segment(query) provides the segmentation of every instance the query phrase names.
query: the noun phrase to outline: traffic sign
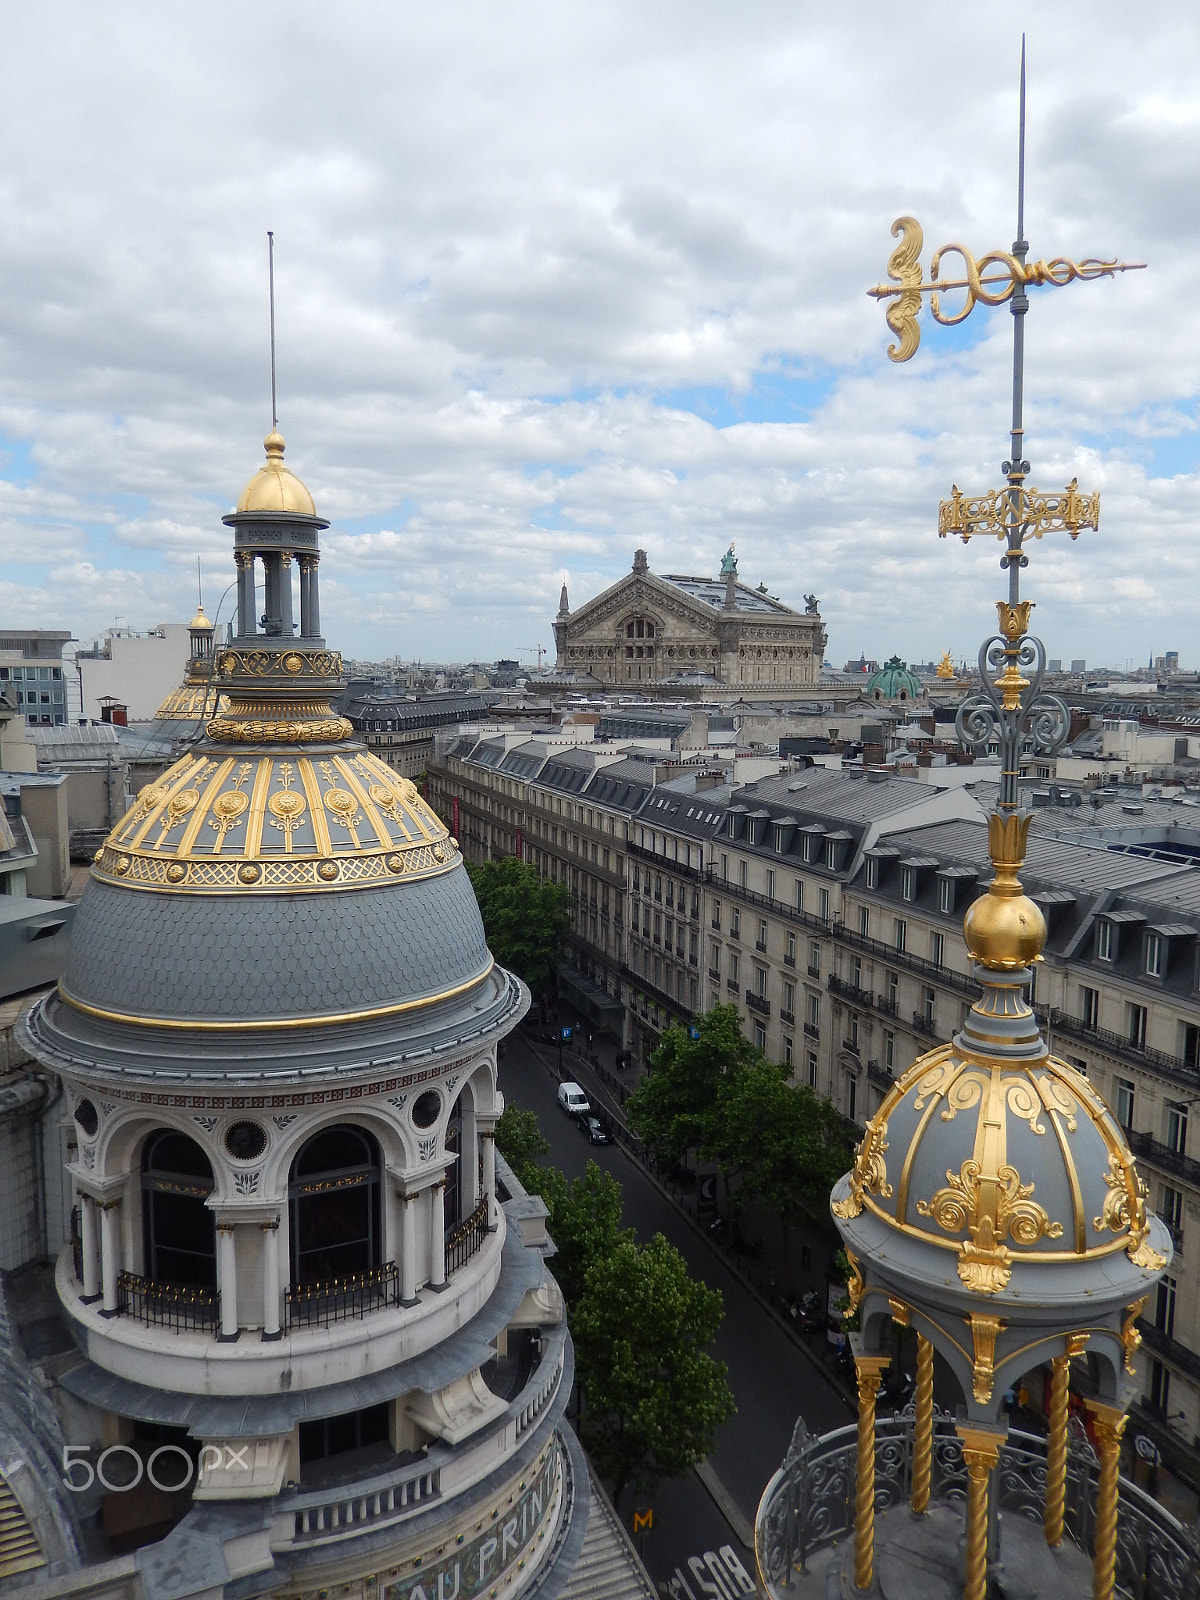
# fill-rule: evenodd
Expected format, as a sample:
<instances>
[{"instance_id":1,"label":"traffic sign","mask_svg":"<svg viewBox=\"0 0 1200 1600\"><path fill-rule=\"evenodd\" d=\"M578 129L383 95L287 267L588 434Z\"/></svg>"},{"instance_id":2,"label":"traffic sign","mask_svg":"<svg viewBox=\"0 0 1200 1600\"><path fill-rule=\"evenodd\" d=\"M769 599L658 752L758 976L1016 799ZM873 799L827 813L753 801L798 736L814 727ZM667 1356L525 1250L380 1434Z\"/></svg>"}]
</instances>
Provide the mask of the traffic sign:
<instances>
[{"instance_id":1,"label":"traffic sign","mask_svg":"<svg viewBox=\"0 0 1200 1600\"><path fill-rule=\"evenodd\" d=\"M573 1026L563 1026L561 1029L561 1041L568 1042L573 1038Z\"/></svg>"}]
</instances>

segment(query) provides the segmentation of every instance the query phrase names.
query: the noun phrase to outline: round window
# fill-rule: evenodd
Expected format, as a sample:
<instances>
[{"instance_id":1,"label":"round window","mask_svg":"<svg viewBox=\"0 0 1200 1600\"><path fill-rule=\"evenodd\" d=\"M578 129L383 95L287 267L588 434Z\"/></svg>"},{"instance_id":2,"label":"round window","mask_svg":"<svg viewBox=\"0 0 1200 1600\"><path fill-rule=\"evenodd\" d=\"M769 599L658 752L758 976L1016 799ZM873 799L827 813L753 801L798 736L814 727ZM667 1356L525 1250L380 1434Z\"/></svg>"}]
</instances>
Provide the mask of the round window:
<instances>
[{"instance_id":1,"label":"round window","mask_svg":"<svg viewBox=\"0 0 1200 1600\"><path fill-rule=\"evenodd\" d=\"M90 1100L85 1098L79 1102L75 1109L74 1120L88 1137L94 1136L98 1128L98 1114L95 1106Z\"/></svg>"},{"instance_id":2,"label":"round window","mask_svg":"<svg viewBox=\"0 0 1200 1600\"><path fill-rule=\"evenodd\" d=\"M413 1124L419 1128L428 1128L437 1121L441 1110L441 1098L435 1090L427 1090L420 1095L414 1104L412 1111Z\"/></svg>"},{"instance_id":3,"label":"round window","mask_svg":"<svg viewBox=\"0 0 1200 1600\"><path fill-rule=\"evenodd\" d=\"M230 1156L237 1160L250 1160L260 1155L266 1147L267 1139L266 1133L260 1125L249 1121L239 1121L229 1127L225 1136L225 1146Z\"/></svg>"}]
</instances>

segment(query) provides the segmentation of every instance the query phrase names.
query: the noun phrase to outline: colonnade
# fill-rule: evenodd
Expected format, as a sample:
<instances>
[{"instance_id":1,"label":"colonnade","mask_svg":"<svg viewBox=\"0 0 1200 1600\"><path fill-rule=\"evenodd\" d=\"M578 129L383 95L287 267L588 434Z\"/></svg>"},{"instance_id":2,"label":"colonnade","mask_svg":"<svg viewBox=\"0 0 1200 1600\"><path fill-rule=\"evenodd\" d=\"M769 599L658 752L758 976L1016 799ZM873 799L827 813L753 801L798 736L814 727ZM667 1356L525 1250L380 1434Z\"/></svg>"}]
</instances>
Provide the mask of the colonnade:
<instances>
[{"instance_id":1,"label":"colonnade","mask_svg":"<svg viewBox=\"0 0 1200 1600\"><path fill-rule=\"evenodd\" d=\"M261 559L264 571L265 597L264 603L269 632L273 635L276 622L279 636L290 639L293 631L292 551L286 550L251 551L238 549L235 553L238 593L238 635L242 637L256 636L260 630L255 597L255 561ZM294 559L298 562L300 582L300 635L301 639L320 637L318 568L319 556L314 553L298 553Z\"/></svg>"},{"instance_id":2,"label":"colonnade","mask_svg":"<svg viewBox=\"0 0 1200 1600\"><path fill-rule=\"evenodd\" d=\"M987 1587L989 1508L992 1480L1008 1430L1003 1426L987 1427L956 1422L967 1476L964 1600L985 1600ZM1087 1398L1099 1461L1093 1560L1093 1600L1111 1600L1114 1592L1119 1485L1119 1452L1127 1415L1118 1407ZM875 1426L876 1396L891 1355L857 1355L858 1419L855 1507L855 1585L868 1591L874 1583ZM1052 1359L1046 1482L1043 1523L1046 1544L1057 1548L1064 1536L1069 1367L1071 1357L1085 1350L1087 1334L1066 1335L1064 1353ZM933 1421L933 1344L918 1334L910 1504L914 1515L928 1510L932 1475ZM893 1305L894 1319L907 1326L907 1309Z\"/></svg>"},{"instance_id":3,"label":"colonnade","mask_svg":"<svg viewBox=\"0 0 1200 1600\"><path fill-rule=\"evenodd\" d=\"M238 1239L243 1230L259 1228L261 1236L262 1315L261 1336L264 1341L278 1340L284 1334L281 1320L283 1276L280 1259L280 1215L265 1215L262 1201L237 1209L222 1207L216 1219L216 1272L220 1306L220 1341L236 1341L241 1330L238 1300ZM96 1194L78 1189L83 1301L100 1304L100 1315L111 1318L119 1313L119 1274L124 1270L120 1223L123 1196L119 1193ZM427 1286L439 1292L446 1287L445 1169L418 1180L394 1179L399 1212L400 1302L407 1307L418 1303L417 1263L418 1259L417 1201L422 1194L429 1194ZM497 1205L494 1129L480 1129L478 1135L482 1158L483 1197L478 1197L474 1168L464 1180L464 1196L471 1211L485 1198L488 1231L495 1230Z\"/></svg>"}]
</instances>

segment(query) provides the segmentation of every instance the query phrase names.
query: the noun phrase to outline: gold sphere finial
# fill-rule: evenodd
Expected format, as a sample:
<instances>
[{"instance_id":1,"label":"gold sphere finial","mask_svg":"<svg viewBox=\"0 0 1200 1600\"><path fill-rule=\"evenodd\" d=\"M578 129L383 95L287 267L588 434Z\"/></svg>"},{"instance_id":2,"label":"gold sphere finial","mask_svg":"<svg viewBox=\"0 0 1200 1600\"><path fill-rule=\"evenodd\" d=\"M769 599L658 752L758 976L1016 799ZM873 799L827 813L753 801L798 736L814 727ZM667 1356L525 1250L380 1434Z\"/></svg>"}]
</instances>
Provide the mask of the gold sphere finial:
<instances>
[{"instance_id":1,"label":"gold sphere finial","mask_svg":"<svg viewBox=\"0 0 1200 1600\"><path fill-rule=\"evenodd\" d=\"M989 818L987 847L996 873L987 893L971 904L964 919L964 938L971 956L985 969L996 971L1015 971L1038 961L1048 933L1045 918L1039 907L1025 895L1017 875L1025 857L1031 814L993 813Z\"/></svg>"},{"instance_id":2,"label":"gold sphere finial","mask_svg":"<svg viewBox=\"0 0 1200 1600\"><path fill-rule=\"evenodd\" d=\"M264 446L268 460L282 462L285 450L285 440L277 429L273 429L264 439Z\"/></svg>"}]
</instances>

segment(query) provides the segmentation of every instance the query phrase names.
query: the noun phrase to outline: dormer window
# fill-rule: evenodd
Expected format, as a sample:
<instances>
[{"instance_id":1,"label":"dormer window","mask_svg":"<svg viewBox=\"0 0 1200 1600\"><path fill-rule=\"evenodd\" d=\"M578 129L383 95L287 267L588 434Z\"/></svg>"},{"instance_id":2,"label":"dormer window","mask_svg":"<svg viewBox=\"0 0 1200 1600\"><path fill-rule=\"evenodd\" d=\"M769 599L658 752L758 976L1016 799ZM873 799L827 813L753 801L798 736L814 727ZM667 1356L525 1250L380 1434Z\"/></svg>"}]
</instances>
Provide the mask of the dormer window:
<instances>
[{"instance_id":1,"label":"dormer window","mask_svg":"<svg viewBox=\"0 0 1200 1600\"><path fill-rule=\"evenodd\" d=\"M1107 921L1101 921L1098 926L1097 939L1097 958L1102 961L1111 962L1114 958L1114 949L1115 945L1113 925Z\"/></svg>"},{"instance_id":2,"label":"dormer window","mask_svg":"<svg viewBox=\"0 0 1200 1600\"><path fill-rule=\"evenodd\" d=\"M806 863L811 863L815 858L818 841L816 837L810 833L806 833L804 837L803 852L803 858Z\"/></svg>"},{"instance_id":3,"label":"dormer window","mask_svg":"<svg viewBox=\"0 0 1200 1600\"><path fill-rule=\"evenodd\" d=\"M830 869L835 869L837 862L837 847L836 842L831 839L826 842L825 849L825 866Z\"/></svg>"},{"instance_id":4,"label":"dormer window","mask_svg":"<svg viewBox=\"0 0 1200 1600\"><path fill-rule=\"evenodd\" d=\"M952 913L954 909L954 883L952 879L945 877L940 877L938 884L938 897L939 911L944 914Z\"/></svg>"},{"instance_id":5,"label":"dormer window","mask_svg":"<svg viewBox=\"0 0 1200 1600\"><path fill-rule=\"evenodd\" d=\"M904 900L911 902L916 899L917 883L917 874L914 868L905 866L903 870L902 879L902 893Z\"/></svg>"},{"instance_id":6,"label":"dormer window","mask_svg":"<svg viewBox=\"0 0 1200 1600\"><path fill-rule=\"evenodd\" d=\"M1163 976L1165 964L1164 941L1160 935L1156 933L1147 934L1145 969L1147 976L1158 978Z\"/></svg>"},{"instance_id":7,"label":"dormer window","mask_svg":"<svg viewBox=\"0 0 1200 1600\"><path fill-rule=\"evenodd\" d=\"M866 887L870 890L877 890L879 883L879 863L876 857L870 856L866 861Z\"/></svg>"}]
</instances>

